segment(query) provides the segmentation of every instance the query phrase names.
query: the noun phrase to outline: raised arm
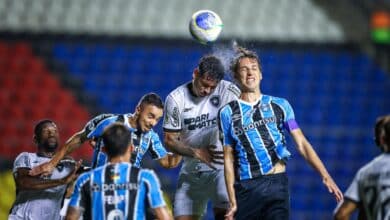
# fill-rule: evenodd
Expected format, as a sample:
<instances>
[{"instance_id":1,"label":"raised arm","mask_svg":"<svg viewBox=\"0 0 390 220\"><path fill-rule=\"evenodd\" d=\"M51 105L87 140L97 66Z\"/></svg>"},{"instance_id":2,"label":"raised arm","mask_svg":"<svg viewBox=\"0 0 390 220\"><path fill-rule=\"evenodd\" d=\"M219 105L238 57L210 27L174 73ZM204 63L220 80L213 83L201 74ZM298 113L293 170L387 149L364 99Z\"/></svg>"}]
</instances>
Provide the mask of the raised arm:
<instances>
[{"instance_id":1,"label":"raised arm","mask_svg":"<svg viewBox=\"0 0 390 220\"><path fill-rule=\"evenodd\" d=\"M225 148L224 146L224 164L225 178L225 182L229 198L230 206L225 216L225 219L230 220L234 219L234 215L237 210L237 205L235 196L234 183L235 179L234 166L234 161L233 150L230 146L226 146Z\"/></svg>"},{"instance_id":2,"label":"raised arm","mask_svg":"<svg viewBox=\"0 0 390 220\"><path fill-rule=\"evenodd\" d=\"M308 141L301 130L301 129L298 128L291 131L291 134L296 144L297 148L299 152L310 165L318 172L321 177L324 184L328 189L330 193L334 194L335 198L336 198L337 202L339 202L343 199L343 195L339 188L336 184L333 179L330 175L322 162L315 151L312 146Z\"/></svg>"},{"instance_id":3,"label":"raised arm","mask_svg":"<svg viewBox=\"0 0 390 220\"><path fill-rule=\"evenodd\" d=\"M54 169L59 162L59 161L79 147L87 140L87 136L85 130L81 130L83 131L78 132L68 139L63 147L60 148L60 149L53 157L50 161L33 168L29 173L31 176L44 175L49 175Z\"/></svg>"}]
</instances>

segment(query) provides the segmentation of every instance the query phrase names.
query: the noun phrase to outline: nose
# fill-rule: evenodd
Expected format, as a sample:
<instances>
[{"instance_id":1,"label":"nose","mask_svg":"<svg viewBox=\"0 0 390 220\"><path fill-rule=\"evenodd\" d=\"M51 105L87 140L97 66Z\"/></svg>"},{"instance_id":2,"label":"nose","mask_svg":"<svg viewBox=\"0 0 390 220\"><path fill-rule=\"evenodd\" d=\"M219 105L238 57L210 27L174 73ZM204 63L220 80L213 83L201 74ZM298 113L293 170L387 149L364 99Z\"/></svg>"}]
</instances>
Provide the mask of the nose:
<instances>
[{"instance_id":1,"label":"nose","mask_svg":"<svg viewBox=\"0 0 390 220\"><path fill-rule=\"evenodd\" d=\"M204 93L206 94L210 94L211 92L211 88L207 87L204 89Z\"/></svg>"}]
</instances>

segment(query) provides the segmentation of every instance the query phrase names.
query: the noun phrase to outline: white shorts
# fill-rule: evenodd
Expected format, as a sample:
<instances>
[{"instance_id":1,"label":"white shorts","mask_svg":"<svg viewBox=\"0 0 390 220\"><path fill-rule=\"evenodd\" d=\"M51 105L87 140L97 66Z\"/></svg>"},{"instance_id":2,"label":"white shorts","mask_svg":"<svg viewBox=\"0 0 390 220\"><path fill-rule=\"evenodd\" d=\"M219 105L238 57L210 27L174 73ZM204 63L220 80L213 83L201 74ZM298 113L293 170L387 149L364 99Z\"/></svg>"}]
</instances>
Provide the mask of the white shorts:
<instances>
[{"instance_id":1,"label":"white shorts","mask_svg":"<svg viewBox=\"0 0 390 220\"><path fill-rule=\"evenodd\" d=\"M211 200L213 204L213 207L227 209L229 205L228 195L227 194L224 175L224 170L213 170L211 171L201 171L194 173L180 174L178 182L178 186L175 194L174 207L174 216L193 215L203 216L206 210L208 201Z\"/></svg>"}]
</instances>

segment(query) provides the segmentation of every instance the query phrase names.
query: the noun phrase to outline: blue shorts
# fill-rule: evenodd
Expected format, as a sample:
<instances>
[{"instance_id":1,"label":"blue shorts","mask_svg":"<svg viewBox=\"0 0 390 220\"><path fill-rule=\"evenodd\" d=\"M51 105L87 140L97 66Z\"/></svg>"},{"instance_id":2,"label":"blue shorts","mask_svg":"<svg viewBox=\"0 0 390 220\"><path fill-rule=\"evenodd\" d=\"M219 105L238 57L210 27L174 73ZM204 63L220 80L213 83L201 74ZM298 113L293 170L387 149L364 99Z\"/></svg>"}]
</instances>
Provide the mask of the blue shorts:
<instances>
[{"instance_id":1,"label":"blue shorts","mask_svg":"<svg viewBox=\"0 0 390 220\"><path fill-rule=\"evenodd\" d=\"M239 181L234 184L237 204L237 211L235 216L237 220L259 219L266 220L284 220L289 219L290 207L290 199L287 173L280 173L278 174L265 175L252 179Z\"/></svg>"}]
</instances>

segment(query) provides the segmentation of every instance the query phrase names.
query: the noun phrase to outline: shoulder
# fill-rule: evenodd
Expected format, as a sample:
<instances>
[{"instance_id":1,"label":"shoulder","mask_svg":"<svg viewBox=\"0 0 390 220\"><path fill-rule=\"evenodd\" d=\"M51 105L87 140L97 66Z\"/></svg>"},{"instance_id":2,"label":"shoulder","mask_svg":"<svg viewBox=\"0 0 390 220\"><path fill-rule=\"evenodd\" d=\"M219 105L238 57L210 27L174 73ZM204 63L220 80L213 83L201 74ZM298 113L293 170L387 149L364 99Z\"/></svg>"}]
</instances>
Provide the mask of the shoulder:
<instances>
[{"instance_id":1,"label":"shoulder","mask_svg":"<svg viewBox=\"0 0 390 220\"><path fill-rule=\"evenodd\" d=\"M188 86L189 82L186 83L181 85L175 89L171 91L168 95L168 97L175 99L179 99L183 97L187 94L189 89L188 90Z\"/></svg>"},{"instance_id":2,"label":"shoulder","mask_svg":"<svg viewBox=\"0 0 390 220\"><path fill-rule=\"evenodd\" d=\"M221 113L230 112L232 107L233 106L237 105L238 107L239 103L239 100L237 99L235 100L233 100L229 102L223 106L221 107L220 112Z\"/></svg>"},{"instance_id":3,"label":"shoulder","mask_svg":"<svg viewBox=\"0 0 390 220\"><path fill-rule=\"evenodd\" d=\"M16 157L15 161L26 158L31 158L37 155L35 153L23 152L21 153Z\"/></svg>"},{"instance_id":4,"label":"shoulder","mask_svg":"<svg viewBox=\"0 0 390 220\"><path fill-rule=\"evenodd\" d=\"M140 175L142 178L151 179L149 178L157 179L157 175L156 174L152 169L144 168L138 168L139 170Z\"/></svg>"},{"instance_id":5,"label":"shoulder","mask_svg":"<svg viewBox=\"0 0 390 220\"><path fill-rule=\"evenodd\" d=\"M279 97L267 95L263 95L265 99L267 99L272 103L282 106L286 106L286 105L290 106L290 105L287 99Z\"/></svg>"},{"instance_id":6,"label":"shoulder","mask_svg":"<svg viewBox=\"0 0 390 220\"><path fill-rule=\"evenodd\" d=\"M219 84L219 88L220 92L225 93L227 90L229 94L230 93L231 93L237 97L239 97L239 96L241 92L239 88L233 83L229 81L225 80L221 80L221 82Z\"/></svg>"}]
</instances>

